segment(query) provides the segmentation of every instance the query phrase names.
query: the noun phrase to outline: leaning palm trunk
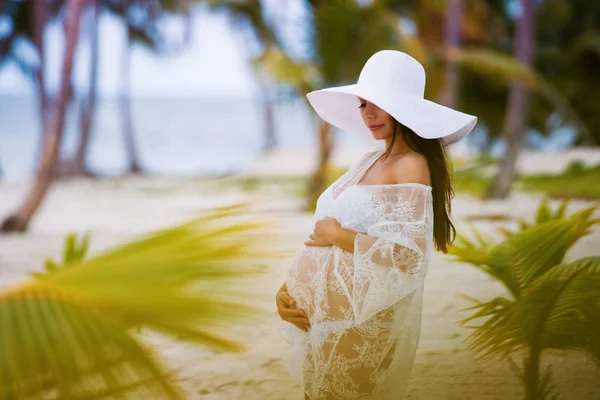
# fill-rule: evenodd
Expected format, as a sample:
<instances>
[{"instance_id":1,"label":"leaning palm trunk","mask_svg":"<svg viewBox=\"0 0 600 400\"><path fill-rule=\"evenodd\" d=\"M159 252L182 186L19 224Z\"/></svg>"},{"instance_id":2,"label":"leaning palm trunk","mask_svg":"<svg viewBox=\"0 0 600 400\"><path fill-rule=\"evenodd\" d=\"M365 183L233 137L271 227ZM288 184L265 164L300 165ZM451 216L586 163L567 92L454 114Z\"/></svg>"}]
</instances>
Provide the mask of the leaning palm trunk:
<instances>
[{"instance_id":1,"label":"leaning palm trunk","mask_svg":"<svg viewBox=\"0 0 600 400\"><path fill-rule=\"evenodd\" d=\"M46 1L37 1L32 7L33 34L32 39L34 45L38 52L39 61L36 69L33 75L37 93L40 134L40 138L47 132L47 120L49 108L49 102L45 86L45 62L44 39L44 33L48 17L48 5ZM42 145L36 149L37 153L37 158L40 158L43 150L43 141L39 141Z\"/></svg>"},{"instance_id":2,"label":"leaning palm trunk","mask_svg":"<svg viewBox=\"0 0 600 400\"><path fill-rule=\"evenodd\" d=\"M44 135L41 158L33 185L23 205L13 214L7 217L2 224L0 230L5 232L14 231L25 231L31 219L42 202L50 186L59 155L64 129L66 108L69 96L70 79L78 36L81 13L85 0L71 0L68 4L68 20L65 51L61 79L61 87L57 100L53 102L46 126L47 130Z\"/></svg>"},{"instance_id":3,"label":"leaning palm trunk","mask_svg":"<svg viewBox=\"0 0 600 400\"><path fill-rule=\"evenodd\" d=\"M137 157L131 108L130 86L131 66L131 38L128 25L126 28L126 39L122 55L121 74L121 90L119 98L119 106L121 114L122 131L128 164L127 172L131 174L141 173L141 169Z\"/></svg>"},{"instance_id":4,"label":"leaning palm trunk","mask_svg":"<svg viewBox=\"0 0 600 400\"><path fill-rule=\"evenodd\" d=\"M87 96L83 103L80 113L79 138L79 143L74 158L64 163L59 164L56 175L60 177L87 176L93 175L86 169L85 163L90 141L92 124L95 112L97 95L97 85L99 46L98 40L99 18L99 9L100 5L98 0L94 0L93 9L93 21L91 25L91 49L90 72L90 85Z\"/></svg>"},{"instance_id":5,"label":"leaning palm trunk","mask_svg":"<svg viewBox=\"0 0 600 400\"><path fill-rule=\"evenodd\" d=\"M314 209L317 200L320 195L326 188L328 178L327 174L329 162L333 146L333 134L331 125L319 119L318 140L318 154L317 167L312 176L308 184L308 203L307 205L308 209Z\"/></svg>"},{"instance_id":6,"label":"leaning palm trunk","mask_svg":"<svg viewBox=\"0 0 600 400\"><path fill-rule=\"evenodd\" d=\"M522 142L527 113L527 88L521 80L513 80L510 89L509 105L505 122L504 135L506 146L505 154L499 167L499 171L488 191L488 197L498 199L507 197L509 193L516 174L516 166ZM519 61L527 66L531 65L533 53L533 27L535 0L520 0L522 13L517 22L515 52Z\"/></svg>"}]
</instances>

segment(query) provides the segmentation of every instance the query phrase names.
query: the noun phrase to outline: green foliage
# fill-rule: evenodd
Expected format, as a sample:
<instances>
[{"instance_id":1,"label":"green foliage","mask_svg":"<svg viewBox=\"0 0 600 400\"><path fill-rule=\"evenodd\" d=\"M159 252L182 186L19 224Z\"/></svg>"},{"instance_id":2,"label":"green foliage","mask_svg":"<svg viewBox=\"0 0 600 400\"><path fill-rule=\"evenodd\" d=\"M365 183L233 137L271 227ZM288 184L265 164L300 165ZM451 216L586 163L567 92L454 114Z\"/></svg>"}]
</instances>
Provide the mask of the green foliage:
<instances>
[{"instance_id":1,"label":"green foliage","mask_svg":"<svg viewBox=\"0 0 600 400\"><path fill-rule=\"evenodd\" d=\"M397 30L398 16L391 17L389 9L378 5L364 6L355 1L337 0L316 0L310 2L312 11L311 28L313 32L310 44L314 50L312 59L301 62L294 60L278 48L271 47L255 62L256 66L282 83L293 84L301 94L330 85L355 81L368 58L378 50L399 48L401 43Z\"/></svg>"},{"instance_id":2,"label":"green foliage","mask_svg":"<svg viewBox=\"0 0 600 400\"><path fill-rule=\"evenodd\" d=\"M595 200L600 199L600 165L589 167L579 161L574 161L567 166L564 172L554 174L518 175L515 184L515 189L527 192L541 192L552 198L561 198L566 199L573 198ZM492 179L485 174L485 169L496 164L496 160L492 158L482 158L454 171L453 189L458 193L467 193L479 198L483 197Z\"/></svg>"},{"instance_id":3,"label":"green foliage","mask_svg":"<svg viewBox=\"0 0 600 400\"><path fill-rule=\"evenodd\" d=\"M472 162L455 170L453 174L453 189L458 193L467 193L475 197L482 197L490 181L490 178L484 174L485 169L495 163L496 160L487 155L485 155Z\"/></svg>"},{"instance_id":4,"label":"green foliage","mask_svg":"<svg viewBox=\"0 0 600 400\"><path fill-rule=\"evenodd\" d=\"M62 265L52 262L53 267L28 282L0 291L0 399L82 399L117 398L180 399L182 395L154 356L133 334L130 330L149 329L223 351L240 351L245 347L228 332L233 323L248 321L266 310L255 304L264 296L247 284L248 279L261 271L258 263L271 254L263 252L265 228L243 216L241 207L219 209L207 215L184 224L155 232L103 252L89 259L84 259L88 244L87 238L78 243L73 234L66 239Z\"/></svg>"},{"instance_id":5,"label":"green foliage","mask_svg":"<svg viewBox=\"0 0 600 400\"><path fill-rule=\"evenodd\" d=\"M587 169L586 165L583 161L579 160L573 160L568 164L566 169L565 170L565 174L573 175L578 174L583 172Z\"/></svg>"},{"instance_id":6,"label":"green foliage","mask_svg":"<svg viewBox=\"0 0 600 400\"><path fill-rule=\"evenodd\" d=\"M519 181L523 190L530 191L544 192L553 198L564 198L600 199L600 169L600 165L593 167L586 167L579 164L571 164L564 173L556 174L541 174L521 177Z\"/></svg>"},{"instance_id":7,"label":"green foliage","mask_svg":"<svg viewBox=\"0 0 600 400\"><path fill-rule=\"evenodd\" d=\"M576 1L546 0L539 3L536 15L536 48L535 67L567 102L579 116L596 144L600 143L600 118L597 111L600 107L600 99L594 95L600 88L600 77L592 71L600 69L600 59L598 51L600 24L600 3L596 1ZM533 114L541 114L532 121L532 127L542 133L556 128L553 124L548 124L548 118L555 112L552 108L541 105L538 99L533 98L530 103Z\"/></svg>"},{"instance_id":8,"label":"green foliage","mask_svg":"<svg viewBox=\"0 0 600 400\"><path fill-rule=\"evenodd\" d=\"M471 346L483 356L498 355L505 358L516 353L528 352L522 370L528 400L546 399L554 395L550 371L540 374L540 359L544 349L575 350L586 352L600 365L600 347L598 343L600 328L600 256L589 257L564 264L565 255L578 239L589 233L592 226L600 222L593 217L596 207L584 209L569 216L564 216L569 201L564 201L554 212L545 200L540 204L532 223L522 220L517 231L502 230L505 239L497 244L473 228L474 241L460 234L457 245L451 247L450 252L458 261L467 262L496 280L507 289L508 295L500 296L486 302L466 296L474 305L466 309L473 313L461 322L468 325L476 320L485 319L480 325L471 326L474 330L468 338Z\"/></svg>"},{"instance_id":9,"label":"green foliage","mask_svg":"<svg viewBox=\"0 0 600 400\"><path fill-rule=\"evenodd\" d=\"M47 273L51 273L57 270L59 267L70 266L82 261L86 255L89 248L89 242L90 238L89 233L83 236L80 242L78 242L76 235L72 233L65 238L62 263L56 262L50 258L45 259L44 264L44 269ZM33 276L41 276L44 274L37 273L32 273Z\"/></svg>"}]
</instances>

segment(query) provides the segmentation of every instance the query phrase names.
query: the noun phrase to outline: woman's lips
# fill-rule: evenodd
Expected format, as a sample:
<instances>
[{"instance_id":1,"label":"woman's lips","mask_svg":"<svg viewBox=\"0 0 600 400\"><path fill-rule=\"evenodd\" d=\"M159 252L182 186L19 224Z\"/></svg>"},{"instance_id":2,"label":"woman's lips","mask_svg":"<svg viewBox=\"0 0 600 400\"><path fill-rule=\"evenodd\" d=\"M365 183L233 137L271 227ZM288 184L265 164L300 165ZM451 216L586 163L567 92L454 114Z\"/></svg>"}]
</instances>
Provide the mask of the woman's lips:
<instances>
[{"instance_id":1,"label":"woman's lips","mask_svg":"<svg viewBox=\"0 0 600 400\"><path fill-rule=\"evenodd\" d=\"M369 129L372 131L378 130L379 129L385 125L383 124L379 124L381 125L369 125Z\"/></svg>"}]
</instances>

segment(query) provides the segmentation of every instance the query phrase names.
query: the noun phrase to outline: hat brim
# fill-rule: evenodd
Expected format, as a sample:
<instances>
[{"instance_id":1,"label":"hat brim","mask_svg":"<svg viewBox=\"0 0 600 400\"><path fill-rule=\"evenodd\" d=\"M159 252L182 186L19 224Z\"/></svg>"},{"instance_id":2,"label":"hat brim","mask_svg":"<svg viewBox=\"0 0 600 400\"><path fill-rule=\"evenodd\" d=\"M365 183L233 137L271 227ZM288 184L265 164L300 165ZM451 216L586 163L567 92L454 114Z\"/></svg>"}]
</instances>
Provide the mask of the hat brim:
<instances>
[{"instance_id":1,"label":"hat brim","mask_svg":"<svg viewBox=\"0 0 600 400\"><path fill-rule=\"evenodd\" d=\"M358 134L367 138L373 139L371 132L364 123L361 116L359 107L360 103L359 97L369 101L385 111L400 123L408 127L421 137L429 139L441 138L445 147L459 141L472 131L477 122L477 117L463 113L422 98L405 94L393 93L393 95L353 84L352 85L333 87L319 90L308 93L307 97L311 105L323 120L340 129Z\"/></svg>"}]
</instances>

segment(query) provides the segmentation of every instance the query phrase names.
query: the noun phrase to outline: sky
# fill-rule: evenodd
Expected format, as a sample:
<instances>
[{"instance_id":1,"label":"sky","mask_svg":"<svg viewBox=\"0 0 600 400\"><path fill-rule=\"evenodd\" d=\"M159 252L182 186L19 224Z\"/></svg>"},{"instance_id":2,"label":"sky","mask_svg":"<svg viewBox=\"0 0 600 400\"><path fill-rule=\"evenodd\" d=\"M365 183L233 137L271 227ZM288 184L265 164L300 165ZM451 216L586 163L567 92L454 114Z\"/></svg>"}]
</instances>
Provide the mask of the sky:
<instances>
[{"instance_id":1,"label":"sky","mask_svg":"<svg viewBox=\"0 0 600 400\"><path fill-rule=\"evenodd\" d=\"M204 97L251 98L256 89L252 69L248 62L248 58L257 45L241 30L232 28L232 24L225 14L220 12L210 12L202 7L194 9L192 39L188 48L178 54L167 56L155 54L139 45L133 47L131 62L131 92L133 96L174 97ZM100 57L98 89L100 97L112 97L118 95L120 86L120 62L124 44L125 30L118 19L104 13L100 20ZM45 36L47 89L51 92L57 91L64 47L64 38L61 24L53 23L48 26ZM301 1L292 0L285 3L288 7L281 7L282 1L271 0L266 2L269 15L280 20L287 31L288 38L297 35L300 24L298 18L302 17ZM5 94L29 96L34 94L32 83L23 75L15 64L10 63L0 70L0 95ZM74 81L77 89L86 88L89 74L89 44L84 30L81 36L74 66ZM176 37L181 26L180 21L171 20L168 24L169 32ZM36 53L23 42L19 46L19 51L35 60Z\"/></svg>"}]
</instances>

